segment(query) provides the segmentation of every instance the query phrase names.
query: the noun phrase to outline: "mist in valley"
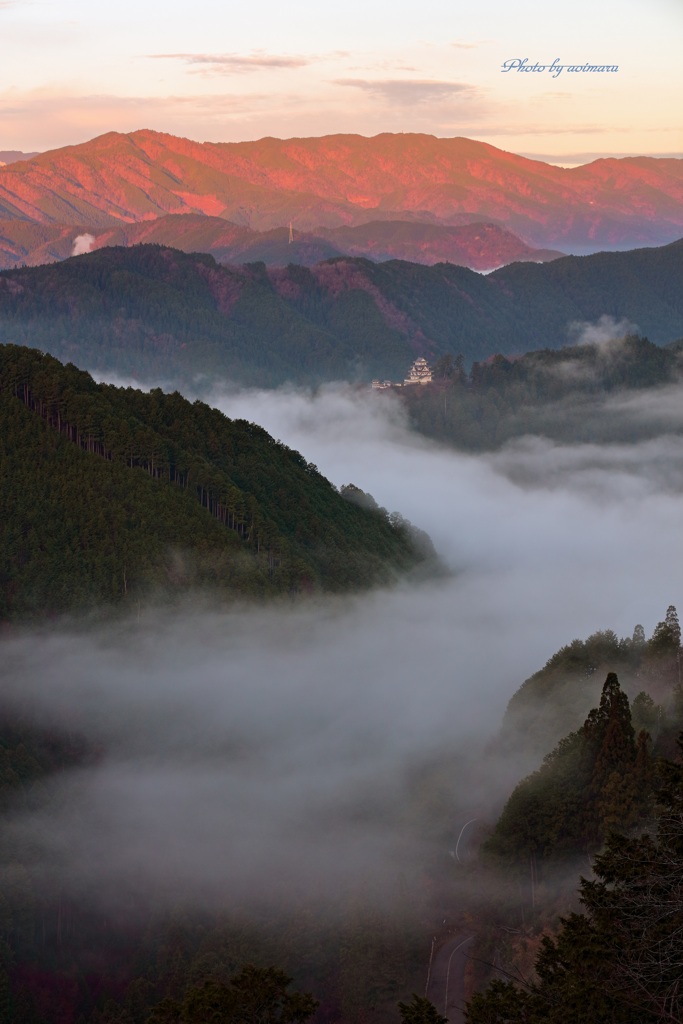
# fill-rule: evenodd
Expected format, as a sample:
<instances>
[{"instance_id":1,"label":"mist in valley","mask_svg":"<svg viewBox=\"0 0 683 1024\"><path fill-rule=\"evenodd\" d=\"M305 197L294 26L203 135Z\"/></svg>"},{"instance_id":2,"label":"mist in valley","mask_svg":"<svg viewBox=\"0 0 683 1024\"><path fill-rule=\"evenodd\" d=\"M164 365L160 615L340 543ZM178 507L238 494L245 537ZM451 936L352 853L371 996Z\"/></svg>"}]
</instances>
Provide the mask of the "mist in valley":
<instances>
[{"instance_id":1,"label":"mist in valley","mask_svg":"<svg viewBox=\"0 0 683 1024\"><path fill-rule=\"evenodd\" d=\"M632 445L555 445L541 438L523 438L496 452L475 457L437 446L410 431L399 403L335 384L315 391L215 393L212 401L228 415L254 420L313 462L337 486L352 482L429 533L449 573L443 577L356 596L218 609L208 594L175 608L145 608L107 625L74 623L17 632L3 640L2 711L49 729L84 737L94 754L87 765L65 771L35 791L30 805L14 812L4 842L6 859L21 849L45 884L120 914L142 904L203 909L299 905L309 900L333 913L341 892L362 890L385 909L392 905L397 879L414 883L430 859L447 857L466 815L484 816L498 806L530 764L498 762L492 742L510 696L558 647L604 628L628 636L639 621L649 633L679 592L683 504L683 439L672 432ZM616 400L613 414L637 419L651 414L652 397ZM679 413L671 395L653 410L671 424Z\"/></svg>"}]
</instances>

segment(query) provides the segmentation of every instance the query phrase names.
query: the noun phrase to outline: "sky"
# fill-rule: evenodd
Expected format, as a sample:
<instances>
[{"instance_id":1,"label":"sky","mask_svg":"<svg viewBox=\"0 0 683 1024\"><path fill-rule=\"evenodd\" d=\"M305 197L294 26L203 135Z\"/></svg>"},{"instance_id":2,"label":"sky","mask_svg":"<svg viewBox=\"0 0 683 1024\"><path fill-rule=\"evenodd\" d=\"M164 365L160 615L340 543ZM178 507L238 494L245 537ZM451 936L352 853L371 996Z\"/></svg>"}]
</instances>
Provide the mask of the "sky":
<instances>
[{"instance_id":1,"label":"sky","mask_svg":"<svg viewBox=\"0 0 683 1024\"><path fill-rule=\"evenodd\" d=\"M683 61L683 3L679 0L573 0L572 4L552 5L545 0L423 0L419 1L348 0L342 5L314 3L309 0L262 0L257 4L196 0L190 5L174 0L126 0L104 5L78 0L0 0L0 150L36 151L80 143L108 131L130 132L144 127L204 141L228 142L274 136L282 138L337 133L423 132L442 137L467 136L521 154L564 164L582 163L601 155L683 155ZM523 67L562 64L562 72L502 70L506 62L527 60ZM618 66L615 72L568 72L568 66Z\"/></svg>"}]
</instances>

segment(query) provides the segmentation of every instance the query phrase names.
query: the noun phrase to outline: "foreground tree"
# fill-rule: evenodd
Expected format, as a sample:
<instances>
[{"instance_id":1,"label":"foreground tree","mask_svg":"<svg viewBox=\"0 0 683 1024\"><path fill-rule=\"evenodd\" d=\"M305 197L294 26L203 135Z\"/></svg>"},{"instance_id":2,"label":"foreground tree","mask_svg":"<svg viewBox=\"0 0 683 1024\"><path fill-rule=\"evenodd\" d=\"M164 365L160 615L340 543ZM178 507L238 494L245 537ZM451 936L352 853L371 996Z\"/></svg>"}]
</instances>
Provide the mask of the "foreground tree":
<instances>
[{"instance_id":1,"label":"foreground tree","mask_svg":"<svg viewBox=\"0 0 683 1024\"><path fill-rule=\"evenodd\" d=\"M413 994L412 1000L408 1003L399 1002L398 1006L401 1018L402 1024L448 1024L448 1018L441 1015L431 1001L427 998Z\"/></svg>"},{"instance_id":2,"label":"foreground tree","mask_svg":"<svg viewBox=\"0 0 683 1024\"><path fill-rule=\"evenodd\" d=\"M211 980L189 990L182 1002L166 999L156 1007L147 1024L304 1024L315 1012L319 1004L309 993L287 992L292 979L276 967L264 968L248 965L227 984L219 981Z\"/></svg>"},{"instance_id":3,"label":"foreground tree","mask_svg":"<svg viewBox=\"0 0 683 1024\"><path fill-rule=\"evenodd\" d=\"M616 827L631 828L644 818L651 789L649 739L645 732L635 739L628 698L621 689L616 674L610 671L603 687L599 706L591 710L582 727L564 738L544 760L540 768L518 784L507 803L485 850L510 865L538 863L581 853L593 854L603 846L606 835Z\"/></svg>"},{"instance_id":4,"label":"foreground tree","mask_svg":"<svg viewBox=\"0 0 683 1024\"><path fill-rule=\"evenodd\" d=\"M537 979L530 984L496 981L470 1001L466 1013L467 1024L654 1024L658 1022L680 1022L683 1018L683 765L680 761L660 763L658 794L660 809L655 833L632 837L611 833L603 853L595 859L595 880L581 880L580 889L585 912L563 919L556 939L544 938L535 966ZM683 756L683 733L678 743Z\"/></svg>"}]
</instances>

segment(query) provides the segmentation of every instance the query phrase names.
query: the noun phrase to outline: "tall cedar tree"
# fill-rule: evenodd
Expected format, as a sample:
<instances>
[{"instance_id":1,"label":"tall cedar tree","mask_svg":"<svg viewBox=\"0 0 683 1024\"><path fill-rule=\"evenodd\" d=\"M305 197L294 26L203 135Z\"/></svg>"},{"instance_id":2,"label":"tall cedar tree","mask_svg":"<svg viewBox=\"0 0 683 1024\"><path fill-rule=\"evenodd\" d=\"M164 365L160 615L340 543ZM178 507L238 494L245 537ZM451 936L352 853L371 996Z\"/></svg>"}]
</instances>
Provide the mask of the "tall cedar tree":
<instances>
[{"instance_id":1,"label":"tall cedar tree","mask_svg":"<svg viewBox=\"0 0 683 1024\"><path fill-rule=\"evenodd\" d=\"M538 770L520 783L513 792L485 849L495 857L514 863L527 862L529 856L545 858L598 850L609 830L620 824L630 826L636 822L648 804L650 761L647 734L643 733L636 744L628 699L621 689L615 673L609 673L604 684L599 707L592 710L581 728L563 739Z\"/></svg>"},{"instance_id":2,"label":"tall cedar tree","mask_svg":"<svg viewBox=\"0 0 683 1024\"><path fill-rule=\"evenodd\" d=\"M683 732L679 740L679 760L659 762L658 771L659 812L654 830L636 837L611 832L604 851L595 859L593 880L580 879L580 894L586 912L563 919L556 939L544 938L536 962L537 981L521 985L497 980L469 1002L465 1016L468 1024L652 1024L666 1022L681 1024L683 1009Z\"/></svg>"}]
</instances>

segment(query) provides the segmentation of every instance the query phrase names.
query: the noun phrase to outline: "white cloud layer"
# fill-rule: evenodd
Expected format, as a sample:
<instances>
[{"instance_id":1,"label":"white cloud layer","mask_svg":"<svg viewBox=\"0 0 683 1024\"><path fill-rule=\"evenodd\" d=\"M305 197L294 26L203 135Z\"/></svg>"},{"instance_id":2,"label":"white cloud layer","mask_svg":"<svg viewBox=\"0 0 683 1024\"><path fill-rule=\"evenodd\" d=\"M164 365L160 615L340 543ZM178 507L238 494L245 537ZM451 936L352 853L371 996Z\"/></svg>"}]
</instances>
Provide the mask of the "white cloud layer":
<instances>
[{"instance_id":1,"label":"white cloud layer","mask_svg":"<svg viewBox=\"0 0 683 1024\"><path fill-rule=\"evenodd\" d=\"M11 835L44 855L49 879L115 907L154 897L167 906L188 902L207 907L310 896L331 900L347 886L369 881L378 894L401 873L411 878L425 861L424 841L414 828L413 768L438 752L466 759L478 737L495 732L509 697L559 646L603 628L629 635L638 621L650 632L669 603L679 600L683 487L681 438L669 435L637 445L556 447L536 437L487 456L465 456L429 443L409 433L397 404L345 386L317 391L243 392L216 396L226 413L255 420L310 459L337 485L353 482L428 531L455 575L442 581L344 599L222 611L201 602L176 611L142 610L137 619L94 629L67 628L5 638L2 653L6 677L0 704L50 726L85 734L100 753L95 765L63 776L50 790L50 801L16 818ZM455 810L477 814L482 806L484 764L465 784L456 770L449 779ZM620 401L619 416L648 414L635 399ZM507 791L516 780L513 769L498 784Z\"/></svg>"}]
</instances>

